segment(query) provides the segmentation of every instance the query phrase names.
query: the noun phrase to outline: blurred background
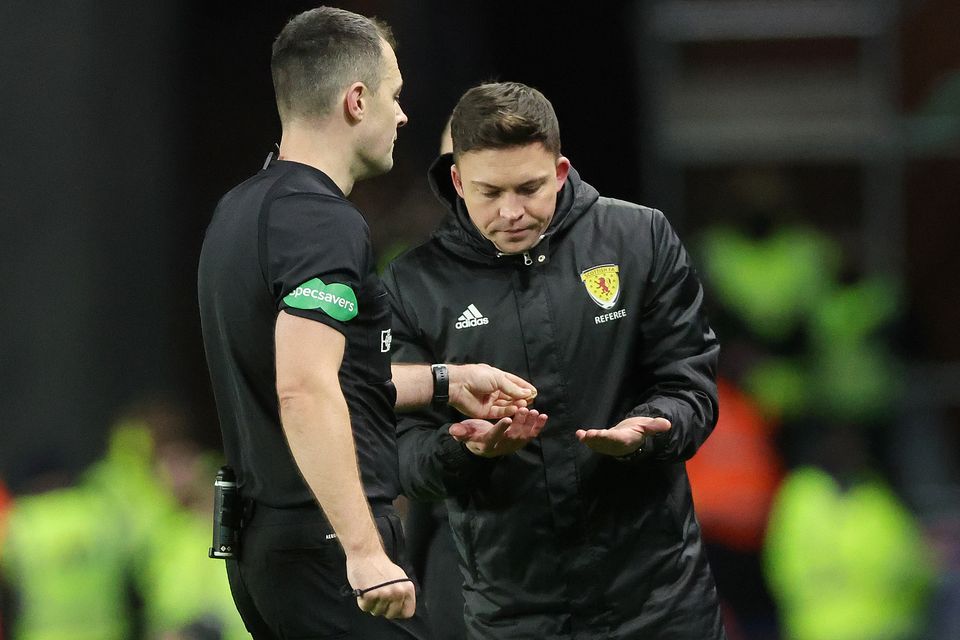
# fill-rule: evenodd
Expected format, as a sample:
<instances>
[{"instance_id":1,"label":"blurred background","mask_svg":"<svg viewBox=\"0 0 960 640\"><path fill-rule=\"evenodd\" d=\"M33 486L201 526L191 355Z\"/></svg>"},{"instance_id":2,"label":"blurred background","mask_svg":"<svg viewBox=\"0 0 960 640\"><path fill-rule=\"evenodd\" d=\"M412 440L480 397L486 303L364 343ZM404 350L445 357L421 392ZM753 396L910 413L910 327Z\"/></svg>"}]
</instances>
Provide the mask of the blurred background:
<instances>
[{"instance_id":1,"label":"blurred background","mask_svg":"<svg viewBox=\"0 0 960 640\"><path fill-rule=\"evenodd\" d=\"M447 116L463 91L482 80L516 80L538 87L552 100L561 122L564 155L603 194L663 209L691 251L709 293L711 320L723 342L720 427L689 466L698 513L708 544L731 638L960 638L960 164L960 4L954 0L698 0L570 3L338 1L339 6L387 20L396 34L409 124L400 131L392 173L359 185L351 196L370 220L375 250L383 261L427 237L442 216L424 180ZM269 72L270 44L287 19L314 3L45 0L0 3L0 172L2 331L0 335L0 512L9 514L0 565L5 585L0 620L8 638L218 638L241 634L219 578L222 566L202 558L209 539L209 490L218 461L219 434L200 338L195 279L202 234L221 194L259 169L280 136ZM53 616L37 607L58 599L72 604Z\"/></svg>"}]
</instances>

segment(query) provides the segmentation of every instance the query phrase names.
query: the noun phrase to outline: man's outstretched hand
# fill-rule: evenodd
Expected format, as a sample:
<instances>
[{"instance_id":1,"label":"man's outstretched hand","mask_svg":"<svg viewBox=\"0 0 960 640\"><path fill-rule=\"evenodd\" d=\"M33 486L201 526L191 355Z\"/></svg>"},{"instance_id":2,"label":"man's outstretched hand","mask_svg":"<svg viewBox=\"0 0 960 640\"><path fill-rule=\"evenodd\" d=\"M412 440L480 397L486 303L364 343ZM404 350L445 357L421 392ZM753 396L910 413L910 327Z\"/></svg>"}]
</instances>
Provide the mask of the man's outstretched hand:
<instances>
[{"instance_id":1,"label":"man's outstretched hand","mask_svg":"<svg viewBox=\"0 0 960 640\"><path fill-rule=\"evenodd\" d=\"M502 418L514 416L520 408L527 406L537 394L535 386L515 375L485 364L468 364L466 365L448 365L450 377L449 404L463 414L472 418L490 419L497 420Z\"/></svg>"},{"instance_id":2,"label":"man's outstretched hand","mask_svg":"<svg viewBox=\"0 0 960 640\"><path fill-rule=\"evenodd\" d=\"M628 455L634 452L643 445L646 434L664 433L670 430L672 426L671 422L665 418L633 417L624 420L612 427L605 429L581 429L576 431L577 438L584 444L598 453L616 457Z\"/></svg>"},{"instance_id":3,"label":"man's outstretched hand","mask_svg":"<svg viewBox=\"0 0 960 640\"><path fill-rule=\"evenodd\" d=\"M517 409L513 417L503 417L495 425L483 419L470 419L450 425L449 432L456 440L464 443L471 452L482 457L495 457L517 452L540 433L547 421L548 416L531 409L522 407Z\"/></svg>"}]
</instances>

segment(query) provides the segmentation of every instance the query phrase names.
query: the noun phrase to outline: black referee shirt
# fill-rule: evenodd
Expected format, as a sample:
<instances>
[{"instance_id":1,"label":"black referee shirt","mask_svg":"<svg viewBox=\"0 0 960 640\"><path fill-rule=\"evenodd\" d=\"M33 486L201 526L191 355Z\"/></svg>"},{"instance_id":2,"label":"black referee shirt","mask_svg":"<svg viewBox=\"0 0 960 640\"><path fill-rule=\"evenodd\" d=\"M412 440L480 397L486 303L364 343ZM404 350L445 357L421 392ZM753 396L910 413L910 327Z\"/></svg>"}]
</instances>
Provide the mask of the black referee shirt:
<instances>
[{"instance_id":1,"label":"black referee shirt","mask_svg":"<svg viewBox=\"0 0 960 640\"><path fill-rule=\"evenodd\" d=\"M375 272L367 223L332 180L322 172L305 164L273 160L264 169L226 194L219 203L206 233L200 258L198 284L203 337L228 462L237 473L242 495L274 507L294 507L315 504L315 499L299 473L281 428L276 387L274 333L277 314L280 310L330 326L344 335L346 344L339 377L350 414L362 480L368 500L374 504L390 503L398 493L398 466L393 408L395 396L390 370L390 314L385 290Z\"/></svg>"}]
</instances>

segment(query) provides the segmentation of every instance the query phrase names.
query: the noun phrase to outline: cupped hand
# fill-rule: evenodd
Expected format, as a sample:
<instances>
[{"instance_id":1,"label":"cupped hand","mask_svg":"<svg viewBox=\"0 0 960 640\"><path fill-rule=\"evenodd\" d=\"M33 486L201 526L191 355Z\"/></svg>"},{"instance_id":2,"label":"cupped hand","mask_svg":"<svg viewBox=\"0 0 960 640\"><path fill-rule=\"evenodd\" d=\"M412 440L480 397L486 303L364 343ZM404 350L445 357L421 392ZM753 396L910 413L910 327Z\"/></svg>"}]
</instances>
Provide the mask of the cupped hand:
<instances>
[{"instance_id":1,"label":"cupped hand","mask_svg":"<svg viewBox=\"0 0 960 640\"><path fill-rule=\"evenodd\" d=\"M516 452L540 434L548 419L547 414L542 414L535 410L522 407L517 409L513 417L502 418L495 424L479 419L470 419L450 425L449 432L456 440L464 443L471 452L482 457L496 457Z\"/></svg>"},{"instance_id":2,"label":"cupped hand","mask_svg":"<svg viewBox=\"0 0 960 640\"><path fill-rule=\"evenodd\" d=\"M617 457L627 455L636 451L643 445L645 436L649 434L668 432L672 426L671 422L665 418L633 417L624 420L612 427L604 429L581 429L576 431L576 437L584 444L598 453Z\"/></svg>"}]
</instances>

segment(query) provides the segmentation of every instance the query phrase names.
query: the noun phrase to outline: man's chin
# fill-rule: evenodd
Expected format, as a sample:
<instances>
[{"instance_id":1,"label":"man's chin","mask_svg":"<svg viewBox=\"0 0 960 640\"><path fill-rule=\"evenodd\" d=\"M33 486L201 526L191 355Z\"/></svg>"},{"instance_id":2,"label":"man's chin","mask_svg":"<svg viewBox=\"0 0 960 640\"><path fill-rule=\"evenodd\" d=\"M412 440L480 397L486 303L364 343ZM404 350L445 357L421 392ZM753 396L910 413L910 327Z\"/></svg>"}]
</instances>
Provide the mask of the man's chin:
<instances>
[{"instance_id":1,"label":"man's chin","mask_svg":"<svg viewBox=\"0 0 960 640\"><path fill-rule=\"evenodd\" d=\"M363 180L388 173L393 167L394 163L392 155L378 161L369 161L364 164L364 171L363 175L358 177L358 180Z\"/></svg>"},{"instance_id":2,"label":"man's chin","mask_svg":"<svg viewBox=\"0 0 960 640\"><path fill-rule=\"evenodd\" d=\"M520 254L529 251L535 244L532 239L527 238L512 240L508 238L499 237L493 243L501 253L513 255L514 254Z\"/></svg>"}]
</instances>

